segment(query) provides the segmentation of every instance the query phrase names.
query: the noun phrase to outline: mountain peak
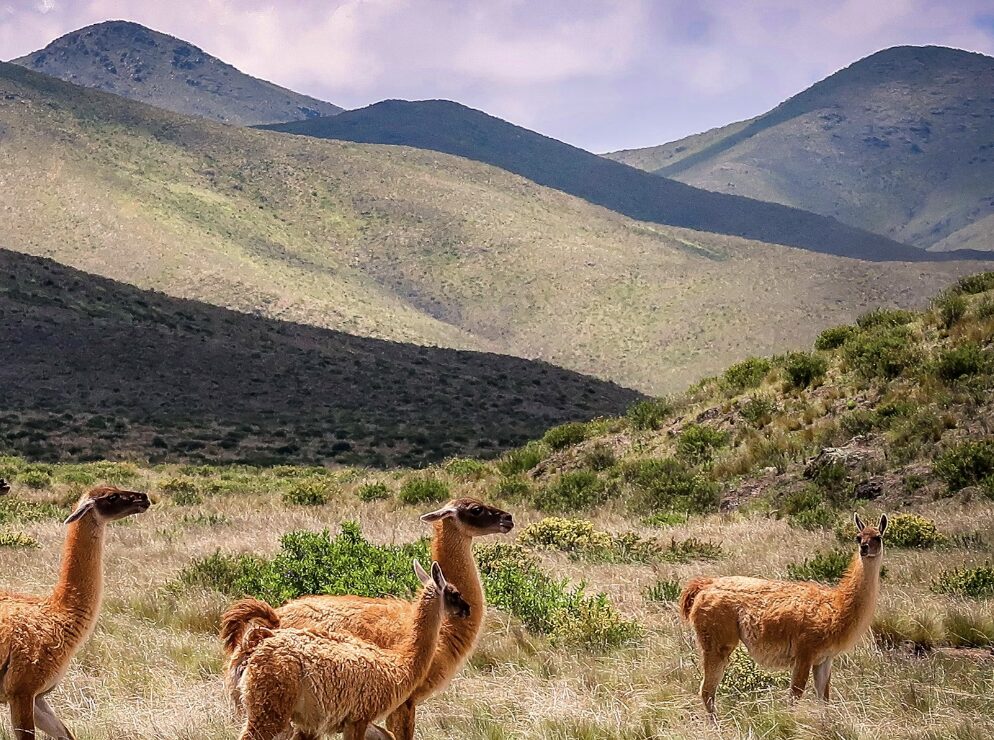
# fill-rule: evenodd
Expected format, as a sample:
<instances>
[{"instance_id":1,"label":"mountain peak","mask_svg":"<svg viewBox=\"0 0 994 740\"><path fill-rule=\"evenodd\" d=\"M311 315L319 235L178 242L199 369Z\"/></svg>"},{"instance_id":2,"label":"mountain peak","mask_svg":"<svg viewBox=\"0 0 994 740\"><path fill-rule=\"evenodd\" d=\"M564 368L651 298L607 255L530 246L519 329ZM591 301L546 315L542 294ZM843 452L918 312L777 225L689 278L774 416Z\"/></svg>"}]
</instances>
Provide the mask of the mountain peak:
<instances>
[{"instance_id":1,"label":"mountain peak","mask_svg":"<svg viewBox=\"0 0 994 740\"><path fill-rule=\"evenodd\" d=\"M81 28L59 37L44 48L12 61L16 64L83 86L96 88L173 111L240 125L286 122L339 113L339 107L247 75L189 42L131 21L110 20Z\"/></svg>"}]
</instances>

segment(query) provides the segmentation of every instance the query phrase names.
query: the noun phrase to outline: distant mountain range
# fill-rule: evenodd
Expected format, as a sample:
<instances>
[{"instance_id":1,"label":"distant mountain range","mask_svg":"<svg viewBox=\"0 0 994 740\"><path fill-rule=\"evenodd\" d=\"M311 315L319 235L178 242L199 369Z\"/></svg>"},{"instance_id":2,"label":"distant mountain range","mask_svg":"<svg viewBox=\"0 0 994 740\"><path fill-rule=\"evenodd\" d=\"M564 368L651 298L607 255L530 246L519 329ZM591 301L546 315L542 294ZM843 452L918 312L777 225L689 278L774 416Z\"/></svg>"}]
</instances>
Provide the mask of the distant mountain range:
<instances>
[{"instance_id":1,"label":"distant mountain range","mask_svg":"<svg viewBox=\"0 0 994 740\"><path fill-rule=\"evenodd\" d=\"M289 121L336 114L341 111L339 107L250 76L223 62L190 43L131 22L109 21L76 30L57 39L44 48L13 61L13 63L83 86L100 89L176 112L199 116L226 123L245 125Z\"/></svg>"},{"instance_id":2,"label":"distant mountain range","mask_svg":"<svg viewBox=\"0 0 994 740\"><path fill-rule=\"evenodd\" d=\"M803 208L926 250L943 251L961 249L994 250L994 57L947 48L902 46L881 51L857 62L795 96L761 116L657 147L616 152L604 156L695 186Z\"/></svg>"},{"instance_id":3,"label":"distant mountain range","mask_svg":"<svg viewBox=\"0 0 994 740\"><path fill-rule=\"evenodd\" d=\"M400 145L443 152L491 164L638 220L683 227L799 247L818 252L870 260L914 260L935 258L909 246L812 213L748 198L703 190L673 180L651 176L640 170L601 157L454 102L437 100L413 102L390 100L334 116L266 126L270 130L314 137L369 143Z\"/></svg>"},{"instance_id":4,"label":"distant mountain range","mask_svg":"<svg viewBox=\"0 0 994 740\"><path fill-rule=\"evenodd\" d=\"M639 222L490 165L423 149L332 141L216 124L74 85L14 65L0 64L0 243L20 252L49 257L72 267L133 285L253 314L382 339L536 358L650 393L674 391L749 354L778 352L810 342L824 326L846 322L875 305L919 305L957 276L983 268L975 262L869 263L704 232ZM611 163L606 164L651 182L664 180Z\"/></svg>"},{"instance_id":5,"label":"distant mountain range","mask_svg":"<svg viewBox=\"0 0 994 740\"><path fill-rule=\"evenodd\" d=\"M139 289L68 268L54 262L0 249L1 385L0 454L23 454L36 459L153 457L160 460L236 460L259 463L334 461L362 465L419 465L457 454L488 455L541 434L551 424L619 412L639 396L623 388L548 365L504 356L404 345L253 316Z\"/></svg>"}]
</instances>

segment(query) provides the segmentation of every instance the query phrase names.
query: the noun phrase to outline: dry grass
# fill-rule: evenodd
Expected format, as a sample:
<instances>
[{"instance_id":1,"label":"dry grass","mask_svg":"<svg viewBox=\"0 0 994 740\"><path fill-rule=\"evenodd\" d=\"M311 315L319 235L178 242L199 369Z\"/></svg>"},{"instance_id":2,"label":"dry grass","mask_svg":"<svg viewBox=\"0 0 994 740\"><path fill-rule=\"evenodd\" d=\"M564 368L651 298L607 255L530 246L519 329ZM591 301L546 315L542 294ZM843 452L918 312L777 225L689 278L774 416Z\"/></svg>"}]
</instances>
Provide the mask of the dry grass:
<instances>
[{"instance_id":1,"label":"dry grass","mask_svg":"<svg viewBox=\"0 0 994 740\"><path fill-rule=\"evenodd\" d=\"M423 708L419 738L600 738L701 737L878 738L881 721L894 738L985 737L994 731L994 659L975 651L935 651L920 657L904 650L883 650L867 640L836 666L836 699L826 707L809 697L792 707L780 689L742 693L726 683L719 692L720 726L712 729L704 719L696 694L699 672L690 633L679 621L671 604L644 601L642 591L661 577L685 580L696 573L713 572L781 576L790 564L834 543L832 533L791 530L785 522L740 514L713 515L661 530L628 519L611 508L595 517L596 527L609 531L633 530L644 536L708 538L721 543L727 556L719 562L590 565L557 553L542 553L544 567L608 593L623 613L640 621L647 634L638 645L603 655L550 647L545 639L528 633L507 616L492 612L475 657L450 688ZM221 659L213 631L226 599L215 593L168 587L190 560L217 550L265 553L275 551L279 534L292 529L333 527L344 519L359 519L368 538L381 543L405 542L426 533L415 509L387 501L360 503L352 492L366 477L342 474L343 490L324 506L285 507L277 490L209 496L198 506L179 506L165 494L146 515L112 527L107 554L107 597L99 626L52 699L81 740L109 738L213 739L233 737L237 729L223 703L219 676ZM890 549L880 614L923 623L957 609L981 619L992 608L989 602L968 603L929 592L930 575L949 565L983 560L985 552L950 549L914 551ZM9 525L41 542L41 548L5 551L0 588L45 593L57 567L63 529L50 519ZM937 518L943 531L989 531L994 525L994 508L988 505L945 502L927 505L921 512ZM61 502L72 493L65 485L38 492L15 486L15 497ZM132 484L155 490L177 470L142 470ZM538 512L518 510L519 526L540 518ZM483 483L464 483L458 493L480 491Z\"/></svg>"}]
</instances>

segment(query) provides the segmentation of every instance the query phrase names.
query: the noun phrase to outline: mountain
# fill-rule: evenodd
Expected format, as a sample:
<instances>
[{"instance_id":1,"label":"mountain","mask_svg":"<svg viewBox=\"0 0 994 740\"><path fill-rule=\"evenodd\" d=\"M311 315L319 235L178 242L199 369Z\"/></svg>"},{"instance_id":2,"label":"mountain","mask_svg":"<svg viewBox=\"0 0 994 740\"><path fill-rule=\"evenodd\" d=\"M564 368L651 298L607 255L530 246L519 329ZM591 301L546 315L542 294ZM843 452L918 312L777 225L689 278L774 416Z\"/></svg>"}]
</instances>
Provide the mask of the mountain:
<instances>
[{"instance_id":1,"label":"mountain","mask_svg":"<svg viewBox=\"0 0 994 740\"><path fill-rule=\"evenodd\" d=\"M44 48L13 61L13 63L83 86L97 88L172 111L199 116L226 123L244 125L289 121L339 113L339 107L247 75L187 42L131 22L109 21L76 30L57 39Z\"/></svg>"},{"instance_id":2,"label":"mountain","mask_svg":"<svg viewBox=\"0 0 994 740\"><path fill-rule=\"evenodd\" d=\"M660 147L612 153L605 156L699 187L752 197L810 210L933 252L964 248L994 251L994 57L947 48L903 46L880 51L830 76L759 117Z\"/></svg>"},{"instance_id":3,"label":"mountain","mask_svg":"<svg viewBox=\"0 0 994 740\"><path fill-rule=\"evenodd\" d=\"M355 464L421 464L457 454L487 454L533 437L553 423L621 411L639 395L631 391L546 364L504 356L406 345L258 317L139 289L68 268L51 261L0 249L0 315L3 319L0 372L4 396L0 417L0 452L42 457L146 457L168 460L220 459L245 461L348 462Z\"/></svg>"},{"instance_id":4,"label":"mountain","mask_svg":"<svg viewBox=\"0 0 994 740\"><path fill-rule=\"evenodd\" d=\"M270 130L316 137L369 143L403 145L448 153L492 164L548 187L560 190L636 219L800 247L814 251L871 260L921 260L921 251L842 224L834 220L792 208L731 195L705 191L668 179L651 177L644 172L598 156L451 101L402 101L392 100L336 116L265 126Z\"/></svg>"},{"instance_id":5,"label":"mountain","mask_svg":"<svg viewBox=\"0 0 994 740\"><path fill-rule=\"evenodd\" d=\"M77 269L151 290L262 316L399 342L492 352L545 361L648 393L672 392L749 354L780 352L811 341L822 327L847 321L877 305L916 306L960 275L982 269L976 262L870 263L725 236L639 222L488 165L432 151L316 139L224 125L180 115L41 75L17 66L0 64L0 241L11 250L50 258Z\"/></svg>"}]
</instances>

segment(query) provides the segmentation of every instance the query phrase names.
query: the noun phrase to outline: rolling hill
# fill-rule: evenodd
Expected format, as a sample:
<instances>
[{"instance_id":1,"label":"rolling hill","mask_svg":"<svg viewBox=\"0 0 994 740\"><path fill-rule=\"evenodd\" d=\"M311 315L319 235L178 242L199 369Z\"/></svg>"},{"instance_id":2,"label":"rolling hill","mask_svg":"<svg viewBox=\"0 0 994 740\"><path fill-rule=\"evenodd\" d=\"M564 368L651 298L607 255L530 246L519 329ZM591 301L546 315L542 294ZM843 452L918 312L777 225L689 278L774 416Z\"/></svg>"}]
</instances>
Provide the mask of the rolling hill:
<instances>
[{"instance_id":1,"label":"rolling hill","mask_svg":"<svg viewBox=\"0 0 994 740\"><path fill-rule=\"evenodd\" d=\"M339 462L366 465L419 465L456 454L491 454L540 433L551 423L620 411L639 395L620 387L546 364L511 357L400 344L254 316L134 288L38 258L0 249L0 315L3 325L0 374L4 395L0 418L0 454L23 454L35 458L139 458L271 462Z\"/></svg>"},{"instance_id":2,"label":"rolling hill","mask_svg":"<svg viewBox=\"0 0 994 740\"><path fill-rule=\"evenodd\" d=\"M173 111L233 124L244 125L289 121L339 113L342 108L244 74L192 44L132 22L108 21L76 30L57 39L44 48L17 59L13 63L83 86L97 88Z\"/></svg>"},{"instance_id":3,"label":"rolling hill","mask_svg":"<svg viewBox=\"0 0 994 740\"><path fill-rule=\"evenodd\" d=\"M994 102L994 58L949 48L904 46L884 50L855 63L788 100L762 116L659 147L618 152L604 156L699 187L761 199L806 209L923 249L938 251L961 249L994 250Z\"/></svg>"},{"instance_id":4,"label":"rolling hill","mask_svg":"<svg viewBox=\"0 0 994 740\"><path fill-rule=\"evenodd\" d=\"M869 263L729 237L636 221L491 166L428 150L321 140L222 125L158 109L0 63L0 238L7 247L146 289L268 317L389 340L536 358L650 393L670 392L749 354L777 352L810 342L822 327L850 320L875 305L917 306L957 276L983 268L975 262Z\"/></svg>"},{"instance_id":5,"label":"rolling hill","mask_svg":"<svg viewBox=\"0 0 994 740\"><path fill-rule=\"evenodd\" d=\"M921 251L805 211L746 198L705 191L672 180L647 176L643 171L614 162L451 101L434 100L414 102L391 100L335 116L271 125L264 128L294 134L367 143L402 145L448 153L487 163L515 173L545 186L560 190L636 219L794 246L825 253L871 260L921 260Z\"/></svg>"}]
</instances>

